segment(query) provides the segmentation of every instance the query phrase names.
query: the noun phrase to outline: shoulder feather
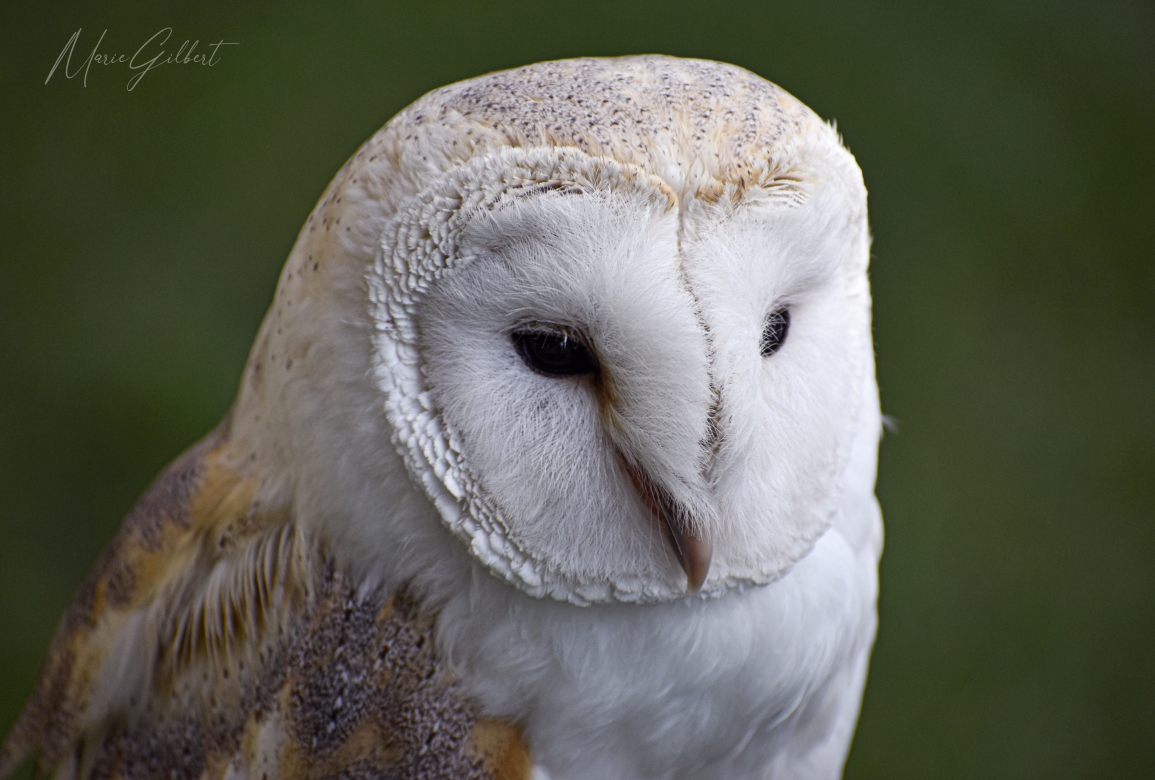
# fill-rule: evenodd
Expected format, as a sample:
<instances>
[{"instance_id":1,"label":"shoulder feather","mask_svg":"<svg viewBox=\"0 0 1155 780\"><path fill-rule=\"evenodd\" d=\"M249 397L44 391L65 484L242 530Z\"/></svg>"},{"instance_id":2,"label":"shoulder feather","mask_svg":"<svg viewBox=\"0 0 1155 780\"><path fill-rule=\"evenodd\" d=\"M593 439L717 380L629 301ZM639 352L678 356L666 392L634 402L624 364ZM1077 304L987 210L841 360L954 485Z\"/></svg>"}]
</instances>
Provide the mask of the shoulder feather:
<instances>
[{"instance_id":1,"label":"shoulder feather","mask_svg":"<svg viewBox=\"0 0 1155 780\"><path fill-rule=\"evenodd\" d=\"M459 694L450 669L435 655L432 619L405 593L361 596L332 564L321 544L302 533L284 485L232 453L227 421L174 462L150 485L102 556L60 624L31 697L0 752L0 779L33 754L38 774L61 778L166 777L187 779L231 776L325 778L350 773L403 777L528 778L531 764L516 725L483 718Z\"/></svg>"}]
</instances>

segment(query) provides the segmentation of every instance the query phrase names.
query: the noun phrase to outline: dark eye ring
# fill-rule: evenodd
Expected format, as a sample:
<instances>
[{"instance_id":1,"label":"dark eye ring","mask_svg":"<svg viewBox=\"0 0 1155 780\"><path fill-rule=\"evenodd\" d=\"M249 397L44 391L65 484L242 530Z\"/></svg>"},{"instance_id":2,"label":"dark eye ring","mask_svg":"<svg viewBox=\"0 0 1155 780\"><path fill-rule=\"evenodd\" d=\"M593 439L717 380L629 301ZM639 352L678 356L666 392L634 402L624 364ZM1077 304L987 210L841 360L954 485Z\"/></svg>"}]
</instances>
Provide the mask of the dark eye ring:
<instances>
[{"instance_id":1,"label":"dark eye ring","mask_svg":"<svg viewBox=\"0 0 1155 780\"><path fill-rule=\"evenodd\" d=\"M761 337L760 350L762 356L767 357L775 353L782 345L785 340L789 330L791 319L789 309L784 307L773 312L767 316Z\"/></svg>"},{"instance_id":2,"label":"dark eye ring","mask_svg":"<svg viewBox=\"0 0 1155 780\"><path fill-rule=\"evenodd\" d=\"M589 374L596 372L596 363L588 350L579 340L564 332L536 331L523 330L511 333L513 343L526 365L539 373L553 377Z\"/></svg>"}]
</instances>

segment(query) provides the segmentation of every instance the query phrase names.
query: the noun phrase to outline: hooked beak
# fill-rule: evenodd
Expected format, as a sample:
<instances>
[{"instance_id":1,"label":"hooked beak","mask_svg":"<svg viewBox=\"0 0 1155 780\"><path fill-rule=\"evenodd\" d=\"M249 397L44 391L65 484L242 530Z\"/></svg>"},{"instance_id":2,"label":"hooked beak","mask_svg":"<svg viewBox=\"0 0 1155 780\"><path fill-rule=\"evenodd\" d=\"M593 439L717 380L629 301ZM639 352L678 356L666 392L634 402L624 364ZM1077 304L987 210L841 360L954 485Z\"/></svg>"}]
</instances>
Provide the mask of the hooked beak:
<instances>
[{"instance_id":1,"label":"hooked beak","mask_svg":"<svg viewBox=\"0 0 1155 780\"><path fill-rule=\"evenodd\" d=\"M663 535L672 545L677 559L687 577L687 595L693 595L700 590L708 575L712 556L712 541L696 536L689 531L687 512L667 492L650 480L647 474L619 452L623 464L635 487L654 518L658 520Z\"/></svg>"}]
</instances>

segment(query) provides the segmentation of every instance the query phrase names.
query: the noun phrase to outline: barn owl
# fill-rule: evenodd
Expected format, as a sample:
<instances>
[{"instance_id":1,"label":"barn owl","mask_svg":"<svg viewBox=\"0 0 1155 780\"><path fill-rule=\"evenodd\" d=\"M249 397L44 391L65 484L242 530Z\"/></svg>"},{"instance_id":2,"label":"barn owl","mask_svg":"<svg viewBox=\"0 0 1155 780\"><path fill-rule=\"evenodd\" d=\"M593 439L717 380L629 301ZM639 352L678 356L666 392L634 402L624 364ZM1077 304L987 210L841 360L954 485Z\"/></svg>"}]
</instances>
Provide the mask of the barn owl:
<instances>
[{"instance_id":1,"label":"barn owl","mask_svg":"<svg viewBox=\"0 0 1155 780\"><path fill-rule=\"evenodd\" d=\"M404 110L361 147L336 176L298 235L249 358L235 403L219 427L165 469L135 506L63 618L29 702L0 752L0 777L32 754L41 772L57 778L537 778L831 778L840 776L856 722L875 630L881 516L874 494L880 417L870 332L866 195L860 171L832 128L785 91L745 70L720 63L652 56L549 62L485 76L433 91Z\"/></svg>"}]
</instances>

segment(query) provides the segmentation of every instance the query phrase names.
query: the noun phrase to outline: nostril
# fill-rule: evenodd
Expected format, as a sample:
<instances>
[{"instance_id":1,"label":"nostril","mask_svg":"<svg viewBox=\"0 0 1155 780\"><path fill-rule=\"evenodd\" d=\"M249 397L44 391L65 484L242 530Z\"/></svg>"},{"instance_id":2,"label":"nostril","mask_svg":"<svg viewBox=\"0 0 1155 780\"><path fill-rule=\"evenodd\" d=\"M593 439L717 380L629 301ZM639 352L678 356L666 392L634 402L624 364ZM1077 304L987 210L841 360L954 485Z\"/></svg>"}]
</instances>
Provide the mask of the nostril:
<instances>
[{"instance_id":1,"label":"nostril","mask_svg":"<svg viewBox=\"0 0 1155 780\"><path fill-rule=\"evenodd\" d=\"M716 452L721 438L722 422L722 413L721 402L717 388L711 387L714 399L710 405L706 421L705 435L701 443L702 449L707 453Z\"/></svg>"}]
</instances>

